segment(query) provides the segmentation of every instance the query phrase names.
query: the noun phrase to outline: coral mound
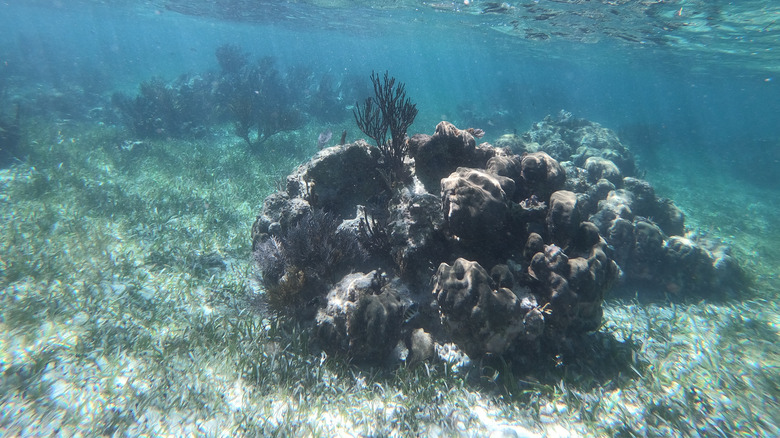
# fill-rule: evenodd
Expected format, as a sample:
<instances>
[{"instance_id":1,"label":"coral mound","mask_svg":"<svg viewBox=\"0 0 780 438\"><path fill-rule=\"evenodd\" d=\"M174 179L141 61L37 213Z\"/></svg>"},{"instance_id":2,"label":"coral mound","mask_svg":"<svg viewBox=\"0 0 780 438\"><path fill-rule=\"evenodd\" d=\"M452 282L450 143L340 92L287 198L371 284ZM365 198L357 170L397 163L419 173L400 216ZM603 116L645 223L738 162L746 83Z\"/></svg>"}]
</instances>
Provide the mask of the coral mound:
<instances>
[{"instance_id":1,"label":"coral mound","mask_svg":"<svg viewBox=\"0 0 780 438\"><path fill-rule=\"evenodd\" d=\"M635 177L634 159L612 131L564 113L556 119L547 118L521 137L522 151L495 147L487 143L477 145L471 132L442 121L432 135L418 134L406 140L405 172L412 176L403 184L386 179L379 149L360 141L323 150L287 178L287 188L268 197L253 227L254 250L270 302L278 311L310 324L322 349L358 362L385 363L393 353L406 350L410 361L430 358L434 343L453 342L472 358L501 355L522 362L562 352L578 337L600 327L604 295L621 279L628 285L646 283L674 292L730 287L739 278L739 269L724 246L685 236L684 215L671 201L656 196L650 184Z\"/></svg>"}]
</instances>

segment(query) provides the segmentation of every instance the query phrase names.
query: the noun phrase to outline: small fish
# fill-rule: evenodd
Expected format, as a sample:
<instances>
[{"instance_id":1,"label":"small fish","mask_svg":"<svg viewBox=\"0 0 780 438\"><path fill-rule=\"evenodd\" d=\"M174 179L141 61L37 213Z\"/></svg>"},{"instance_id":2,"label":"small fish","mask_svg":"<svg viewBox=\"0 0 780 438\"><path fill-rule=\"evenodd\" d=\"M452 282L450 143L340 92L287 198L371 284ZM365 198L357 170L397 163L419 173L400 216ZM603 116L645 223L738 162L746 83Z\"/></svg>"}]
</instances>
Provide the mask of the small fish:
<instances>
[{"instance_id":1,"label":"small fish","mask_svg":"<svg viewBox=\"0 0 780 438\"><path fill-rule=\"evenodd\" d=\"M478 139L483 137L485 133L484 130L477 128L467 128L466 131L468 132L474 137Z\"/></svg>"},{"instance_id":2,"label":"small fish","mask_svg":"<svg viewBox=\"0 0 780 438\"><path fill-rule=\"evenodd\" d=\"M320 150L329 142L332 137L332 131L328 128L327 131L322 132L319 134L318 141L318 149Z\"/></svg>"},{"instance_id":3,"label":"small fish","mask_svg":"<svg viewBox=\"0 0 780 438\"><path fill-rule=\"evenodd\" d=\"M419 307L417 303L413 303L406 307L406 308L404 312L404 324L407 324L414 319L420 314L419 310L418 306Z\"/></svg>"}]
</instances>

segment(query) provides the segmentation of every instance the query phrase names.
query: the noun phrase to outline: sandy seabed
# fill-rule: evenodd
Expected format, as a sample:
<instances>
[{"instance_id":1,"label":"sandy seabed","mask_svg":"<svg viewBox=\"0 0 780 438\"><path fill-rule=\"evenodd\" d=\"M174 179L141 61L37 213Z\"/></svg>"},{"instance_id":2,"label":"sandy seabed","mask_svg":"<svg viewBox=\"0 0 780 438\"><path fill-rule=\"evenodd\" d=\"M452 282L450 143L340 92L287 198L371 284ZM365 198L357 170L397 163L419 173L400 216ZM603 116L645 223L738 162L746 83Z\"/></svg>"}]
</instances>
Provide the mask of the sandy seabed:
<instances>
[{"instance_id":1,"label":"sandy seabed","mask_svg":"<svg viewBox=\"0 0 780 438\"><path fill-rule=\"evenodd\" d=\"M621 369L587 361L525 372L436 361L418 366L387 369L358 368L310 349L307 332L264 311L251 260L249 230L264 197L274 191L282 178L315 151L290 149L287 145L316 137L315 130L282 135L269 143L267 154L251 154L229 133L198 141L147 141L132 150L120 147L128 139L123 131L105 126L66 124L58 126L42 123L25 126L29 157L0 173L0 397L0 435L62 435L345 436L490 436L676 436L771 436L779 434L780 358L780 310L777 303L780 232L775 219L780 202L777 191L729 177L691 159L647 169L646 179L685 211L689 227L718 235L732 245L753 281L740 296L715 300L678 295L650 300L636 299L630 290L608 297L602 327L597 335L606 340L597 357L628 354Z\"/></svg>"}]
</instances>

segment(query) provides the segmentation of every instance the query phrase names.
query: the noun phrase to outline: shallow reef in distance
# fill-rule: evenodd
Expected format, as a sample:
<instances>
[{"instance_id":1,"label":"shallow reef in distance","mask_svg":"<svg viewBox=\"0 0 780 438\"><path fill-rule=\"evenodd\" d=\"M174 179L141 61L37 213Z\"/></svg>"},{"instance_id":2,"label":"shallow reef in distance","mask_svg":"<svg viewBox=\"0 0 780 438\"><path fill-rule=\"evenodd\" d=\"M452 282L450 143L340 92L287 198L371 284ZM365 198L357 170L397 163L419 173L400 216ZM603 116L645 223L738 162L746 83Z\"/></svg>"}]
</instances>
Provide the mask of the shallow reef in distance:
<instances>
[{"instance_id":1,"label":"shallow reef in distance","mask_svg":"<svg viewBox=\"0 0 780 438\"><path fill-rule=\"evenodd\" d=\"M20 115L19 105L16 105L14 109L15 116L10 121L2 117L3 113L0 113L0 168L8 167L19 154L19 147L21 138Z\"/></svg>"},{"instance_id":2,"label":"shallow reef in distance","mask_svg":"<svg viewBox=\"0 0 780 438\"><path fill-rule=\"evenodd\" d=\"M347 104L357 101L356 96L364 91L355 77L349 75L335 76L329 73L319 74L305 64L282 69L273 57L266 56L253 61L249 61L249 55L236 45L226 44L215 49L215 56L219 69L185 74L172 81L153 78L140 84L136 95L115 92L110 99L114 119L124 125L136 136L147 139L183 138L188 139L204 137L217 127L225 124L232 125L233 134L240 138L254 151L261 151L266 140L277 134L298 129L311 119L328 124L342 123L349 115Z\"/></svg>"}]
</instances>

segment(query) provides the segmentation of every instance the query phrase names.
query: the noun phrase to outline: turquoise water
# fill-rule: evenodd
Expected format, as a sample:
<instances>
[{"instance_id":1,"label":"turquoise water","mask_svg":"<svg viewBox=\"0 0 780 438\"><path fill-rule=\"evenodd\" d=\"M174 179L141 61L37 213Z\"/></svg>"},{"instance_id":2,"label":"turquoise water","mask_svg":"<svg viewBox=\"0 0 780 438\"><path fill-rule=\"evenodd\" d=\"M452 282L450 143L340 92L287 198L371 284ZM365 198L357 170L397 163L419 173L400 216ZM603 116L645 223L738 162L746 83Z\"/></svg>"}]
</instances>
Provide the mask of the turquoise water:
<instances>
[{"instance_id":1,"label":"turquoise water","mask_svg":"<svg viewBox=\"0 0 780 438\"><path fill-rule=\"evenodd\" d=\"M495 4L447 5L425 3L374 8L357 4L353 12L339 4L324 5L225 2L213 7L208 2L147 4L90 2L46 5L41 2L37 6L3 5L3 75L6 100L29 89L78 87L98 107L113 90L135 91L139 83L156 76L170 81L183 74L196 74L216 69L214 50L222 44L237 44L253 58L273 56L282 67L305 65L319 75L329 75L337 81L346 77L367 77L372 70L388 71L407 84L408 93L419 103L420 115L411 132L428 132L441 119L471 124L464 107L492 138L515 130L522 132L533 122L562 109L619 131L642 125L653 132L655 145L676 142L711 152L706 155L728 154L736 144L753 158L761 147L771 160L754 160L765 176L777 159L777 116L780 110L777 74L780 62L774 36L778 10L759 1L740 6L671 2L636 11L636 5L581 5L553 2L518 3L505 13L479 13ZM523 28L555 25L561 35L538 41L500 31L508 21ZM617 13L642 21L618 23L596 18ZM528 18L531 7L557 15L541 21ZM611 35L622 32L655 37L635 42ZM574 26L587 27L588 39L567 34ZM241 18L234 21L217 19L224 15ZM203 15L181 15L176 10ZM674 21L678 27L663 29Z\"/></svg>"},{"instance_id":2,"label":"turquoise water","mask_svg":"<svg viewBox=\"0 0 780 438\"><path fill-rule=\"evenodd\" d=\"M646 310L637 310L632 289L608 302L604 325L645 340L634 352L652 364L623 389L653 395L622 400L623 412L651 412L667 398L689 399L671 387L697 388L711 400L707 416L723 422L705 432L730 437L741 429L769 436L778 431L778 305L780 253L780 39L780 6L771 1L668 1L386 2L321 1L294 2L206 1L16 1L0 3L0 119L6 132L19 112L20 141L3 165L2 212L5 224L0 285L3 290L2 429L10 434L35 435L50 416L67 432L122 434L158 433L218 435L238 425L254 424L258 433L333 435L342 430L328 422L307 432L295 427L315 424L316 411L289 420L274 403L287 399L286 389L244 376L230 360L192 359L192 363L216 367L212 397L241 392L245 404L230 402L149 403L157 410L129 409L132 401L157 397L125 383L141 377L152 346L101 332L106 320L125 331L122 311L153 339L169 337L167 325L187 333L188 319L148 317L150 304L132 304L138 296L171 294L169 314L193 312L210 324L226 303L214 304L209 291L247 288L252 276L250 227L266 196L278 187L278 180L317 152L317 135L330 128L335 138L346 129L349 142L363 137L351 116L355 103L369 96L371 71L388 72L402 82L420 112L408 133L431 133L441 120L485 130L483 141L494 142L504 134L525 132L536 122L564 110L615 131L636 157L642 176L684 211L689 231L712 236L729 244L750 279L734 297L654 297ZM261 153L247 153L245 142L235 134L228 110L201 119L183 135L135 131L111 96L137 96L141 85L156 77L171 88L198 77L217 90L220 67L214 52L225 44L239 48L250 62L272 56L285 88L280 93L302 117L294 127L270 134ZM537 397L483 402L495 393L477 384L463 391L478 394L476 402L457 392L441 403L487 404L491 419L526 425L530 433L552 436L551 422L574 434L642 434L653 428L692 435L701 421L688 405L676 419L634 424L624 414L602 424L554 408L566 392L550 386ZM692 360L652 349L674 343L707 345L728 365L718 365L720 387L705 387L710 375L697 374L696 368L655 375L662 364ZM351 427L368 435L461 433L458 423L416 428L389 420L374 429L357 422ZM61 386L92 379L100 383L122 381L86 400L66 399L82 408L76 413L57 397L76 397ZM661 315L677 306L694 316L664 316L659 326L673 326L665 339L650 329L626 328L637 315ZM703 327L738 320L735 338L747 343L743 357L728 349L720 331ZM93 322L94 299L66 298L90 289L89 282L99 284L107 313ZM177 428L159 418L174 411L189 425L213 411L218 425ZM361 404L380 396L356 396L365 377L352 379L343 402ZM237 419L242 408L259 416L287 418L293 426ZM324 365L302 347L298 367ZM495 431L483 417L471 415L480 436ZM58 328L75 327L73 338L51 340ZM535 405L537 426L523 422L525 407ZM96 415L112 402L119 413L106 420ZM336 388L348 372L331 365ZM177 365L155 371L175 381ZM398 388L422 412L427 404ZM94 359L96 338L108 342ZM390 377L379 386L404 388ZM315 389L314 405L329 398ZM607 408L600 406L604 419L620 409ZM102 278L104 264L119 272ZM257 354L270 354L276 337ZM140 144L138 156L121 152ZM185 348L169 353L185 361ZM327 111L316 105L323 98L330 102ZM589 396L604 390L579 388ZM761 404L757 415L744 406ZM309 73L294 80L296 68Z\"/></svg>"}]
</instances>

